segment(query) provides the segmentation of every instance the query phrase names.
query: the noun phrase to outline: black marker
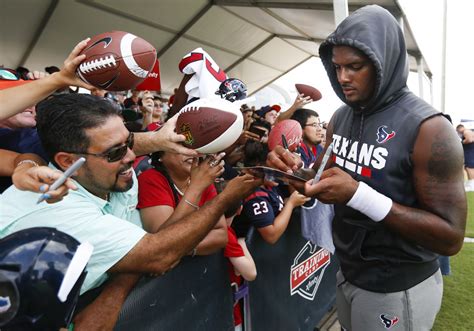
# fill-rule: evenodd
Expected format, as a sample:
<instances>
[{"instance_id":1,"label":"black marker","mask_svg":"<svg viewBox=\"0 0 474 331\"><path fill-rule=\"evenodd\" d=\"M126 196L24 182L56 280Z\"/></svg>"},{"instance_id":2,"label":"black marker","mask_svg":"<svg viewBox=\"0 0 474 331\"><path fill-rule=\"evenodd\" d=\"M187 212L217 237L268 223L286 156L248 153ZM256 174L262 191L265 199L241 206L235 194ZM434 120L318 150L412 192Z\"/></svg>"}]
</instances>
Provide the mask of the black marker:
<instances>
[{"instance_id":1,"label":"black marker","mask_svg":"<svg viewBox=\"0 0 474 331\"><path fill-rule=\"evenodd\" d=\"M288 144L286 138L284 134L283 133L281 137L282 139L282 144L285 149L285 150L289 150Z\"/></svg>"}]
</instances>

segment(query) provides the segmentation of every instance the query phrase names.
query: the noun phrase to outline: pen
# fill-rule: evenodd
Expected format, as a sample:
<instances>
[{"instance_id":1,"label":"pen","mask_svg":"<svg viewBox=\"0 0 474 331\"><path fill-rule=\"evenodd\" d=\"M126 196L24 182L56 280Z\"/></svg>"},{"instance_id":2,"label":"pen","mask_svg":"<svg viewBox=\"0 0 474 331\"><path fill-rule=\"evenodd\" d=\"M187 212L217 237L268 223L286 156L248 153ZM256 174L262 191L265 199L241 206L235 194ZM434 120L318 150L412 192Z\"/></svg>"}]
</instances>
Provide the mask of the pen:
<instances>
[{"instance_id":1,"label":"pen","mask_svg":"<svg viewBox=\"0 0 474 331\"><path fill-rule=\"evenodd\" d=\"M288 144L286 138L284 134L283 133L281 137L282 139L282 144L286 151L287 150L290 148L288 148Z\"/></svg>"},{"instance_id":2,"label":"pen","mask_svg":"<svg viewBox=\"0 0 474 331\"><path fill-rule=\"evenodd\" d=\"M333 147L333 143L331 143L327 149L323 157L322 161L318 170L313 180L313 185L317 183L320 179L328 160L330 155L331 155Z\"/></svg>"},{"instance_id":3,"label":"pen","mask_svg":"<svg viewBox=\"0 0 474 331\"><path fill-rule=\"evenodd\" d=\"M60 187L67 179L84 164L86 160L83 156L77 160L64 172L62 176L55 181L50 187L48 191L53 191ZM37 204L38 204L45 200L45 195L48 193L46 192L39 197Z\"/></svg>"}]
</instances>

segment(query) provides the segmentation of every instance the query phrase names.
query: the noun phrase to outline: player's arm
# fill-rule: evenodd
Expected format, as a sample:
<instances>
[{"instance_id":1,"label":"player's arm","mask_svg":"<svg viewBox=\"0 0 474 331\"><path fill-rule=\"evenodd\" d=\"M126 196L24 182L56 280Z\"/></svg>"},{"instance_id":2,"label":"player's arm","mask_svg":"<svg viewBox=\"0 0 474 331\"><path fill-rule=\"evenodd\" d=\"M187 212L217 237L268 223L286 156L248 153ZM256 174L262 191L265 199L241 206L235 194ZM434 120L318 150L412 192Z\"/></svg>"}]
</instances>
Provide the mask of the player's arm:
<instances>
[{"instance_id":1,"label":"player's arm","mask_svg":"<svg viewBox=\"0 0 474 331\"><path fill-rule=\"evenodd\" d=\"M403 236L435 252L445 255L454 255L461 249L464 237L467 209L466 198L463 185L463 153L459 139L448 122L441 115L424 122L421 126L414 148L412 157L414 165L414 171L413 180L416 193L421 209L410 208L394 203L390 212L384 221L386 225Z\"/></svg>"},{"instance_id":2,"label":"player's arm","mask_svg":"<svg viewBox=\"0 0 474 331\"><path fill-rule=\"evenodd\" d=\"M227 185L223 192L218 195L212 200L197 211L193 212L179 220L163 228L155 234L146 234L129 253L109 270L111 272L125 272L162 274L174 266L179 259L190 252L206 235L215 225L228 207L237 200L242 199L249 194L258 186L262 184L262 180L259 180L250 175L245 175L232 179Z\"/></svg>"},{"instance_id":3,"label":"player's arm","mask_svg":"<svg viewBox=\"0 0 474 331\"><path fill-rule=\"evenodd\" d=\"M33 81L29 83L0 91L0 120L10 117L23 110L37 103L45 98L58 89L68 86L79 86L91 89L91 86L85 83L78 78L75 73L77 66L84 60L85 55L79 55L86 45L89 38L77 44L64 62L64 67L58 72L41 79Z\"/></svg>"},{"instance_id":4,"label":"player's arm","mask_svg":"<svg viewBox=\"0 0 474 331\"><path fill-rule=\"evenodd\" d=\"M421 208L412 208L393 202L386 196L374 190L364 183L355 181L349 174L338 168L332 168L324 172L321 181L314 186L309 182L305 184L306 194L317 198L324 203L333 203L346 204L370 217L374 221L383 221L384 225L405 238L442 255L454 255L461 249L464 237L467 207L465 194L463 186L463 152L458 138L450 125L444 118L438 116L424 122L420 127L419 133L415 143L412 158L414 166L413 180L416 196Z\"/></svg>"}]
</instances>

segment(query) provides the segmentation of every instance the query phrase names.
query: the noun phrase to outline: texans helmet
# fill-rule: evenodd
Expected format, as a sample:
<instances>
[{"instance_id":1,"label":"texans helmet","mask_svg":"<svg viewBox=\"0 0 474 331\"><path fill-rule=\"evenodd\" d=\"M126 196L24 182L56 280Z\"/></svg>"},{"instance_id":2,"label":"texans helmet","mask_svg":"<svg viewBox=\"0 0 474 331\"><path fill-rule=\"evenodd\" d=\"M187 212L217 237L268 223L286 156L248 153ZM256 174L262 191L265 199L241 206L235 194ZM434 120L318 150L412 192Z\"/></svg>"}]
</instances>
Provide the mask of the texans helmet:
<instances>
[{"instance_id":1,"label":"texans helmet","mask_svg":"<svg viewBox=\"0 0 474 331\"><path fill-rule=\"evenodd\" d=\"M221 96L221 98L225 99L231 102L244 99L247 97L247 88L245 84L241 80L234 78L230 78L225 80L220 84L219 89L214 93Z\"/></svg>"},{"instance_id":2,"label":"texans helmet","mask_svg":"<svg viewBox=\"0 0 474 331\"><path fill-rule=\"evenodd\" d=\"M85 267L92 253L92 245L85 243L81 244L74 238L53 228L38 227L18 231L0 240L0 329L4 331L15 330L58 330L62 327L67 327L71 320L80 293L80 289L87 273Z\"/></svg>"}]
</instances>

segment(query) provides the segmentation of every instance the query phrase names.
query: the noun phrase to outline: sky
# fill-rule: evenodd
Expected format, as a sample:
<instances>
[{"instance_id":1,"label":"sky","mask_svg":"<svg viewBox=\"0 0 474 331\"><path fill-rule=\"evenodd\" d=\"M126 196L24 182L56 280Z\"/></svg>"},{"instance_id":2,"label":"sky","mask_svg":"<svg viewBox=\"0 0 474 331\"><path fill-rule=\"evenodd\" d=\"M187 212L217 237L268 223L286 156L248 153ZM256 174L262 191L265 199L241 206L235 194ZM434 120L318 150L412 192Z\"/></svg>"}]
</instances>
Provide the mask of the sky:
<instances>
[{"instance_id":1,"label":"sky","mask_svg":"<svg viewBox=\"0 0 474 331\"><path fill-rule=\"evenodd\" d=\"M445 92L445 112L451 115L455 125L459 123L461 119L474 119L474 110L468 97L474 91L469 88L474 77L474 52L474 43L469 36L469 31L474 32L474 25L472 21L472 14L474 10L474 1L468 0L447 0L447 36L446 59ZM442 64L443 46L442 42L443 32L443 20L444 0L398 0L405 13L418 45L424 55L433 76L431 89L426 77L424 84L423 98L437 109L442 110L442 95L443 69ZM256 94L256 98L261 104L255 104L260 107L268 100L274 100L285 107L291 105L296 95L295 83L301 83L311 85L319 89L324 97L320 101L311 103L307 106L317 111L323 121L328 121L341 102L334 93L319 58L313 58L275 82L276 90L290 92L282 95L271 88L264 89ZM411 73L408 82L408 86L415 94L419 95L418 77L417 73Z\"/></svg>"}]
</instances>

